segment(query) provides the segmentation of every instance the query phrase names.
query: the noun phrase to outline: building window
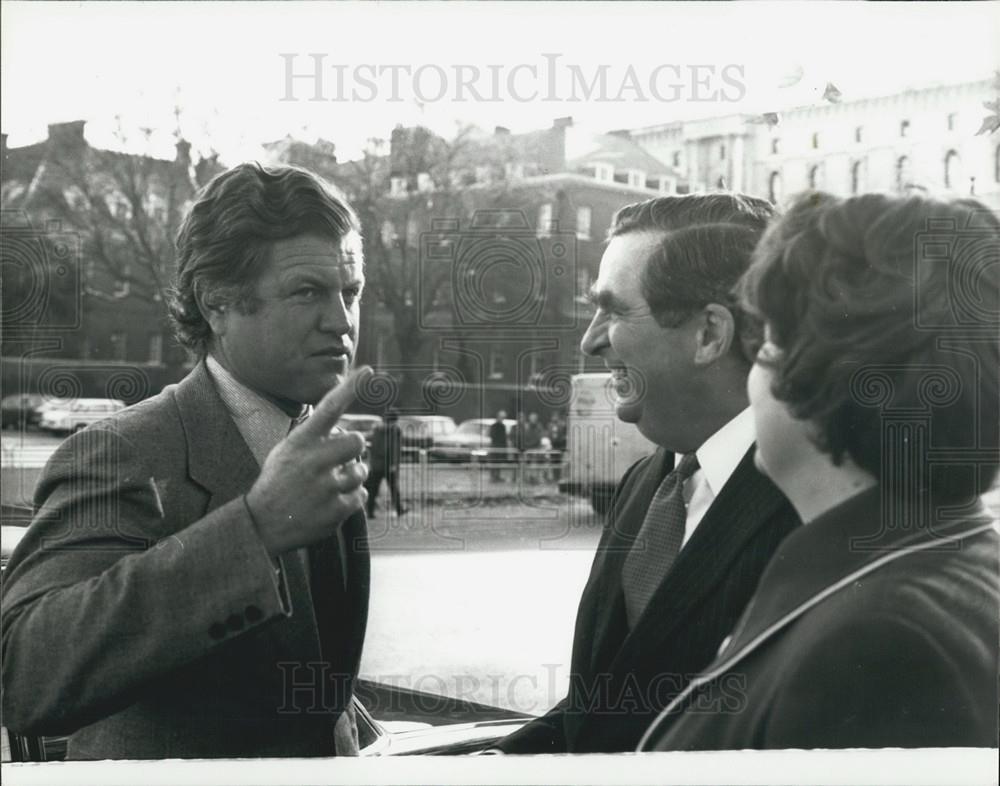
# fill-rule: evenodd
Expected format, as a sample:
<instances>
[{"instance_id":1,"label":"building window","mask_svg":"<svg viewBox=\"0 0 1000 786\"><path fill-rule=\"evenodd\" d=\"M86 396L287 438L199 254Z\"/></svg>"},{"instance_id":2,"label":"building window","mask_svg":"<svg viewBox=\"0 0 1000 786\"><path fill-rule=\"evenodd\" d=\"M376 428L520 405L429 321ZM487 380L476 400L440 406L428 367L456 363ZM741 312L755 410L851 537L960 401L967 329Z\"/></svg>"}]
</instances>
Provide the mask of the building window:
<instances>
[{"instance_id":1,"label":"building window","mask_svg":"<svg viewBox=\"0 0 1000 786\"><path fill-rule=\"evenodd\" d=\"M644 188L646 179L644 171L634 170L629 170L627 182L630 187L639 188Z\"/></svg>"},{"instance_id":2,"label":"building window","mask_svg":"<svg viewBox=\"0 0 1000 786\"><path fill-rule=\"evenodd\" d=\"M477 184L491 184L493 180L493 172L491 166L482 165L475 167L475 179Z\"/></svg>"},{"instance_id":3,"label":"building window","mask_svg":"<svg viewBox=\"0 0 1000 786\"><path fill-rule=\"evenodd\" d=\"M507 179L520 179L524 177L524 167L523 163L511 163L509 162L505 164L505 174Z\"/></svg>"},{"instance_id":4,"label":"building window","mask_svg":"<svg viewBox=\"0 0 1000 786\"><path fill-rule=\"evenodd\" d=\"M585 264L581 264L577 268L576 295L578 299L589 303L588 297L592 281L591 275Z\"/></svg>"},{"instance_id":5,"label":"building window","mask_svg":"<svg viewBox=\"0 0 1000 786\"><path fill-rule=\"evenodd\" d=\"M148 346L147 361L151 364L162 365L163 345L163 337L161 333L151 333L148 337Z\"/></svg>"},{"instance_id":6,"label":"building window","mask_svg":"<svg viewBox=\"0 0 1000 786\"><path fill-rule=\"evenodd\" d=\"M909 136L910 130L910 120L901 120L899 128L899 133L900 137L905 138Z\"/></svg>"},{"instance_id":7,"label":"building window","mask_svg":"<svg viewBox=\"0 0 1000 786\"><path fill-rule=\"evenodd\" d=\"M529 363L528 374L530 382L537 382L542 375L541 371L543 367L542 361L543 359L542 353L538 352L534 352L529 355Z\"/></svg>"},{"instance_id":8,"label":"building window","mask_svg":"<svg viewBox=\"0 0 1000 786\"><path fill-rule=\"evenodd\" d=\"M814 149L819 149L820 143L820 137L819 132L813 132L811 139L811 147Z\"/></svg>"},{"instance_id":9,"label":"building window","mask_svg":"<svg viewBox=\"0 0 1000 786\"><path fill-rule=\"evenodd\" d=\"M897 159L896 166L896 190L902 192L911 184L911 179L910 162L908 156L902 156Z\"/></svg>"},{"instance_id":10,"label":"building window","mask_svg":"<svg viewBox=\"0 0 1000 786\"><path fill-rule=\"evenodd\" d=\"M719 156L720 160L726 160L726 148L725 144L721 144L719 150Z\"/></svg>"},{"instance_id":11,"label":"building window","mask_svg":"<svg viewBox=\"0 0 1000 786\"><path fill-rule=\"evenodd\" d=\"M420 233L421 227L416 217L411 216L407 219L406 226L406 243L409 248L418 248L420 243Z\"/></svg>"},{"instance_id":12,"label":"building window","mask_svg":"<svg viewBox=\"0 0 1000 786\"><path fill-rule=\"evenodd\" d=\"M504 361L503 353L496 349L490 349L488 375L489 379L503 379Z\"/></svg>"},{"instance_id":13,"label":"building window","mask_svg":"<svg viewBox=\"0 0 1000 786\"><path fill-rule=\"evenodd\" d=\"M947 116L947 130L952 131L956 130L957 122L957 113L949 113Z\"/></svg>"},{"instance_id":14,"label":"building window","mask_svg":"<svg viewBox=\"0 0 1000 786\"><path fill-rule=\"evenodd\" d=\"M769 181L768 192L770 201L774 204L778 204L781 200L783 195L782 186L782 180L780 172L775 171L770 174Z\"/></svg>"},{"instance_id":15,"label":"building window","mask_svg":"<svg viewBox=\"0 0 1000 786\"><path fill-rule=\"evenodd\" d=\"M592 212L590 206L579 206L576 212L576 234L578 239L585 240L591 240L591 222Z\"/></svg>"},{"instance_id":16,"label":"building window","mask_svg":"<svg viewBox=\"0 0 1000 786\"><path fill-rule=\"evenodd\" d=\"M127 348L126 346L127 342L125 333L121 331L115 331L110 334L111 354L111 360L121 362L126 361Z\"/></svg>"},{"instance_id":17,"label":"building window","mask_svg":"<svg viewBox=\"0 0 1000 786\"><path fill-rule=\"evenodd\" d=\"M552 209L553 207L551 203L545 203L539 206L537 226L537 235L545 238L551 234L552 216Z\"/></svg>"},{"instance_id":18,"label":"building window","mask_svg":"<svg viewBox=\"0 0 1000 786\"><path fill-rule=\"evenodd\" d=\"M1000 145L998 145L994 153L994 181L1000 184Z\"/></svg>"},{"instance_id":19,"label":"building window","mask_svg":"<svg viewBox=\"0 0 1000 786\"><path fill-rule=\"evenodd\" d=\"M680 168L681 164L681 154L678 150L672 153L672 166L675 168Z\"/></svg>"},{"instance_id":20,"label":"building window","mask_svg":"<svg viewBox=\"0 0 1000 786\"><path fill-rule=\"evenodd\" d=\"M866 186L865 181L865 161L855 161L851 167L851 193L855 195L860 193L865 190Z\"/></svg>"},{"instance_id":21,"label":"building window","mask_svg":"<svg viewBox=\"0 0 1000 786\"><path fill-rule=\"evenodd\" d=\"M771 153L775 155L780 154L780 138L775 138L771 140Z\"/></svg>"},{"instance_id":22,"label":"building window","mask_svg":"<svg viewBox=\"0 0 1000 786\"><path fill-rule=\"evenodd\" d=\"M596 163L594 176L596 180L606 182L612 182L614 179L614 169L612 165L601 163Z\"/></svg>"},{"instance_id":23,"label":"building window","mask_svg":"<svg viewBox=\"0 0 1000 786\"><path fill-rule=\"evenodd\" d=\"M855 143L862 143L864 138L863 130L863 126L856 126L854 132L854 139Z\"/></svg>"},{"instance_id":24,"label":"building window","mask_svg":"<svg viewBox=\"0 0 1000 786\"><path fill-rule=\"evenodd\" d=\"M432 191L434 187L433 181L429 173L425 172L422 172L417 174L417 187L418 191L426 193Z\"/></svg>"},{"instance_id":25,"label":"building window","mask_svg":"<svg viewBox=\"0 0 1000 786\"><path fill-rule=\"evenodd\" d=\"M808 175L808 183L810 189L822 189L824 186L824 170L822 164L816 164L810 168Z\"/></svg>"},{"instance_id":26,"label":"building window","mask_svg":"<svg viewBox=\"0 0 1000 786\"><path fill-rule=\"evenodd\" d=\"M962 183L961 162L959 154L954 150L950 150L945 156L944 167L944 188L957 190L962 187Z\"/></svg>"},{"instance_id":27,"label":"building window","mask_svg":"<svg viewBox=\"0 0 1000 786\"><path fill-rule=\"evenodd\" d=\"M407 181L405 177L390 177L390 195L395 197L404 196L407 194Z\"/></svg>"}]
</instances>

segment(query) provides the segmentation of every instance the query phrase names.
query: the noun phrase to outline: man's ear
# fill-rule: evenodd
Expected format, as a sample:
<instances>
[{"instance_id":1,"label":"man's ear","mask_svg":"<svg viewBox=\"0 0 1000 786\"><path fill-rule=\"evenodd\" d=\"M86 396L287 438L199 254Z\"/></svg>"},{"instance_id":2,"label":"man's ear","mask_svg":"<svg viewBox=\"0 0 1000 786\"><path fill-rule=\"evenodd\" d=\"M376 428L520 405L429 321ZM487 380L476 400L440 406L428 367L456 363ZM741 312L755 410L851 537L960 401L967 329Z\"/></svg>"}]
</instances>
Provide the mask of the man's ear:
<instances>
[{"instance_id":1,"label":"man's ear","mask_svg":"<svg viewBox=\"0 0 1000 786\"><path fill-rule=\"evenodd\" d=\"M704 306L698 318L697 338L695 356L695 364L702 366L711 365L727 355L734 339L736 327L734 318L729 309L724 306L712 303Z\"/></svg>"},{"instance_id":2,"label":"man's ear","mask_svg":"<svg viewBox=\"0 0 1000 786\"><path fill-rule=\"evenodd\" d=\"M218 336L225 335L228 320L228 313L231 306L221 298L217 292L209 292L199 288L195 294L196 300L200 311L209 324L213 334Z\"/></svg>"}]
</instances>

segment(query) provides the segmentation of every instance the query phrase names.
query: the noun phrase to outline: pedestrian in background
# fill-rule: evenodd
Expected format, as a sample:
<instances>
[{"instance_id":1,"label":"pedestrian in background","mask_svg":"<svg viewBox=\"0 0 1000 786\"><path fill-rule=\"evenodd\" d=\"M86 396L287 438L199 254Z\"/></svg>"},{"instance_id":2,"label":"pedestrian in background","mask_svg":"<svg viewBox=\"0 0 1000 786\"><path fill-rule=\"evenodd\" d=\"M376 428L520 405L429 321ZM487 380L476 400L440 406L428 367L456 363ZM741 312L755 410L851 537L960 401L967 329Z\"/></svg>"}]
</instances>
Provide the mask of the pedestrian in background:
<instances>
[{"instance_id":1,"label":"pedestrian in background","mask_svg":"<svg viewBox=\"0 0 1000 786\"><path fill-rule=\"evenodd\" d=\"M554 412L550 419L547 430L550 443L550 450L548 461L550 468L550 480L558 483L561 479L561 472L563 457L567 442L566 429L566 421L559 412Z\"/></svg>"},{"instance_id":2,"label":"pedestrian in background","mask_svg":"<svg viewBox=\"0 0 1000 786\"><path fill-rule=\"evenodd\" d=\"M401 462L401 450L402 432L398 424L398 413L391 409L385 414L383 423L376 427L372 435L371 446L369 450L369 472L365 487L368 493L367 512L369 517L374 518L378 495L383 479L387 482L392 504L400 517L407 512L403 507L398 484L399 470Z\"/></svg>"},{"instance_id":3,"label":"pedestrian in background","mask_svg":"<svg viewBox=\"0 0 1000 786\"><path fill-rule=\"evenodd\" d=\"M507 413L503 410L499 410L496 415L496 420L490 425L489 434L491 452L489 458L491 465L491 480L498 482L503 481L503 472L497 464L507 458L508 437L505 421Z\"/></svg>"}]
</instances>

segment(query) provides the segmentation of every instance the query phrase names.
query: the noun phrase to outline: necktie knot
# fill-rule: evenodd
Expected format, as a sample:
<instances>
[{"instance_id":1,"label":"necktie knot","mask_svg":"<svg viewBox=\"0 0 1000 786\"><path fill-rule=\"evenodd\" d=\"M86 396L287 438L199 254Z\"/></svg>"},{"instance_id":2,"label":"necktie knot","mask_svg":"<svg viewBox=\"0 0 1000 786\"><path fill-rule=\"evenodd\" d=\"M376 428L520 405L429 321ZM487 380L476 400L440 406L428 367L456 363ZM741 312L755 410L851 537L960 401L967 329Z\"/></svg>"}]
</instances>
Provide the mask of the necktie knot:
<instances>
[{"instance_id":1,"label":"necktie knot","mask_svg":"<svg viewBox=\"0 0 1000 786\"><path fill-rule=\"evenodd\" d=\"M694 452L684 455L676 468L674 472L679 478L680 482L683 482L690 478L699 468L699 464L697 456Z\"/></svg>"}]
</instances>

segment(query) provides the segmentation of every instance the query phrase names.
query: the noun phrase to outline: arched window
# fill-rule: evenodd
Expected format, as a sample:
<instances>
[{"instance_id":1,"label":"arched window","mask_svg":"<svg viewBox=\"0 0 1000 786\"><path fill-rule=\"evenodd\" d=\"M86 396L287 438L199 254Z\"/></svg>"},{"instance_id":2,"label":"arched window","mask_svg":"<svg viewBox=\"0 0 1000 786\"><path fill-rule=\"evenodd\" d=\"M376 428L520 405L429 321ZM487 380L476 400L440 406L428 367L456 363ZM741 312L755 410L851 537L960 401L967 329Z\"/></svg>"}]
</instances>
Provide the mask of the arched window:
<instances>
[{"instance_id":1,"label":"arched window","mask_svg":"<svg viewBox=\"0 0 1000 786\"><path fill-rule=\"evenodd\" d=\"M961 161L959 154L955 150L951 150L945 155L944 168L944 184L945 188L957 190L964 190Z\"/></svg>"},{"instance_id":2,"label":"arched window","mask_svg":"<svg viewBox=\"0 0 1000 786\"><path fill-rule=\"evenodd\" d=\"M864 160L860 160L853 163L851 167L851 194L856 195L862 193L866 188L866 165Z\"/></svg>"},{"instance_id":3,"label":"arched window","mask_svg":"<svg viewBox=\"0 0 1000 786\"><path fill-rule=\"evenodd\" d=\"M902 156L897 159L896 166L896 187L897 191L904 191L911 183L912 178L909 158L906 156Z\"/></svg>"},{"instance_id":4,"label":"arched window","mask_svg":"<svg viewBox=\"0 0 1000 786\"><path fill-rule=\"evenodd\" d=\"M775 171L770 174L769 181L769 200L774 204L778 204L781 200L783 196L782 180L780 172Z\"/></svg>"},{"instance_id":5,"label":"arched window","mask_svg":"<svg viewBox=\"0 0 1000 786\"><path fill-rule=\"evenodd\" d=\"M822 189L824 186L824 172L822 164L816 164L809 169L808 178L809 189Z\"/></svg>"}]
</instances>

